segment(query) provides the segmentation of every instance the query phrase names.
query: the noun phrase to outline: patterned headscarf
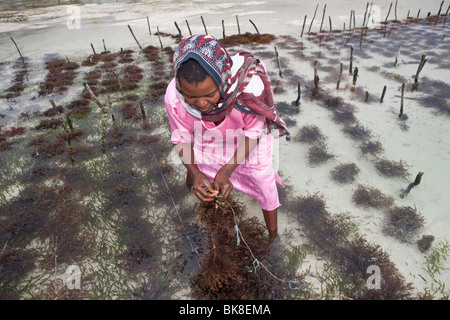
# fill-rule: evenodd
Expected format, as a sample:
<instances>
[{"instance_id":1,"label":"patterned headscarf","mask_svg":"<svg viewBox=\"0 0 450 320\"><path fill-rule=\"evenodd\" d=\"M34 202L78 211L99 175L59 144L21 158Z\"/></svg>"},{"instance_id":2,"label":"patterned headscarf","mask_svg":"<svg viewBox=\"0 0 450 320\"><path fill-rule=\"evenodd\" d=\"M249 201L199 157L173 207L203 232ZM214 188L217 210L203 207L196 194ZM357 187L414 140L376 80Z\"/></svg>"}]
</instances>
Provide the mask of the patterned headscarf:
<instances>
[{"instance_id":1,"label":"patterned headscarf","mask_svg":"<svg viewBox=\"0 0 450 320\"><path fill-rule=\"evenodd\" d=\"M186 38L181 41L174 53L173 62L175 77L181 64L190 59L193 59L198 62L213 79L216 83L223 97L231 84L230 82L232 61L228 53L220 44L216 39L211 36L205 35L195 35Z\"/></svg>"},{"instance_id":2,"label":"patterned headscarf","mask_svg":"<svg viewBox=\"0 0 450 320\"><path fill-rule=\"evenodd\" d=\"M221 93L221 98L217 106L207 114L202 114L202 119L211 122L221 120L231 111L233 107L245 113L261 115L265 117L268 129L278 129L279 136L286 135L286 140L290 141L290 135L287 127L283 120L277 115L272 92L269 76L258 59L254 58L250 53L244 52L238 53L244 57L244 63L235 76L231 76L231 68L233 63L228 53L214 37L206 35L195 35L183 39L175 50L173 61L173 66L176 78L177 72L182 63L190 59L196 60L212 78L216 83ZM253 75L258 75L261 79L264 85L264 90L261 96L257 98L253 94L244 92ZM234 90L228 90L233 86Z\"/></svg>"}]
</instances>

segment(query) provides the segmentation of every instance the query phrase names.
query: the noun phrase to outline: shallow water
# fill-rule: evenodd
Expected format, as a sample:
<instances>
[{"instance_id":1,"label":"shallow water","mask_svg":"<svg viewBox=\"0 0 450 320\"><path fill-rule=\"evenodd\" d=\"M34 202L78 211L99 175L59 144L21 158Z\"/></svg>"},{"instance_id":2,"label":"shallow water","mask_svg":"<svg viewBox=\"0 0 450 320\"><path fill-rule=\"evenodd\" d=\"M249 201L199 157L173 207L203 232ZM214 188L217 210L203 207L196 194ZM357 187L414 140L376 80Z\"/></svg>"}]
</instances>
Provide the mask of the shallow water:
<instances>
[{"instance_id":1,"label":"shallow water","mask_svg":"<svg viewBox=\"0 0 450 320\"><path fill-rule=\"evenodd\" d=\"M131 3L139 0L38 0L40 1L32 0L3 0L0 4L0 10L21 10L36 7L42 7L67 4L73 5L94 4L119 3Z\"/></svg>"},{"instance_id":2,"label":"shallow water","mask_svg":"<svg viewBox=\"0 0 450 320\"><path fill-rule=\"evenodd\" d=\"M311 157L312 147L295 139L291 142L277 141L276 164L288 189L279 191L284 201L279 213L284 242L298 249L314 244L317 251L299 264L293 263L299 252L290 251L291 264L278 270L280 275L305 279L319 292L322 278L313 274L328 271L319 258L325 254L323 238L314 238L314 229L348 225L339 213L348 213L354 218L352 236L361 235L387 252L401 274L421 292L433 282L423 268L427 260L414 242L422 235L435 235L434 249L447 240L449 221L445 209L450 207L447 163L450 159L448 106L449 62L444 18L413 23L393 23L379 30L369 29L364 38L360 29L319 33L318 17L310 34L299 37L304 13L311 17L316 4L302 4L295 16L285 8L295 4L290 0L278 9L265 2L220 2L193 1L191 5L177 1L89 4L81 7L81 28L72 30L67 28L67 6L27 10L24 18L17 12L0 24L2 28L0 70L5 75L0 82L0 94L4 94L23 65L9 36L16 40L28 64L28 79L22 78L26 89L13 99L0 99L2 133L8 130L7 143L11 142L11 149L0 152L2 227L2 254L3 272L14 281L2 284L2 298L151 298L155 299L189 297L191 280L199 271L199 263L209 250L208 234L196 216L195 201L184 186L184 171L170 147L167 122L157 86L149 89L148 85L171 80L169 53L161 52L163 64L157 65L140 52L127 27L129 23L143 46L159 46L158 37L149 35L145 17L149 14L153 31L158 24L161 32L177 34L173 21L188 19L194 32L202 32L201 15L206 18L208 30L220 39L222 32L220 19L225 18L227 34L236 33L235 13L239 15L243 32L256 32L246 18L253 19L261 31L276 33L275 42L263 45L232 47L231 51L245 48L259 56L268 64L281 116L288 120L294 137L305 125L316 124L325 138L324 149L334 156L327 160ZM101 64L79 66L73 83L60 93L42 96L37 95L47 74L45 62L60 58L82 64L92 53L91 42L98 53L103 51L102 38L112 54L132 48L130 64L141 66L139 88L129 91L138 95L138 100L122 97L120 91L102 93L101 100L110 108L106 114L91 101L89 113L74 115L72 103L84 95L83 82L90 71L101 70L101 82L115 79ZM424 227L407 241L385 226L386 209L361 207L351 200L358 185L375 187L395 199L394 205L414 208L425 217ZM295 200L320 193L326 201L326 210L320 218L321 226L314 223ZM347 103L338 109L340 115L354 115L359 125L371 134L367 142L346 134L346 124L335 121L332 106ZM354 163L361 170L352 183L338 183L330 178L330 173L341 163ZM406 165L406 177L385 176L375 168L380 158ZM81 267L81 289L67 289L61 277L73 265ZM62 123L46 129L43 120L60 116L43 116L43 112L52 110L50 100L63 107ZM260 286L273 285L275 299L281 293L292 298L316 298L307 292L297 293L270 282L270 278L260 282ZM425 53L428 57L417 92L412 92L411 87L420 57ZM422 182L405 199L398 196L420 170L425 172ZM380 154L361 154L361 144L378 140L384 148ZM247 206L248 216L261 218L258 206L251 198L235 194ZM405 109L406 121L398 119L401 82L407 82ZM354 86L348 71L350 44L354 47L353 67L359 67L359 78ZM321 95L313 96L313 72L316 59ZM297 82L302 84L302 100L298 109L291 106L297 97ZM115 70L120 76L127 63L114 56ZM342 78L340 90L336 90L340 61L346 70ZM138 101L142 102L151 126L145 127ZM176 41L168 36L162 36L163 45L174 48ZM383 85L389 85L384 104L378 101ZM280 52L282 77L279 72L273 46ZM346 1L332 19L351 9ZM174 5L186 9L166 19ZM75 132L68 136L69 125L66 114L72 118ZM324 258L340 268L338 255ZM441 270L440 279L448 284L448 270ZM12 134L12 127L24 127L25 133ZM362 23L363 6L357 11L358 25ZM439 7L439 2L426 3L435 12ZM395 56L401 45L398 66L393 66ZM385 13L390 2L379 2ZM301 274L309 267L314 269L312 273ZM399 3L403 16L406 4ZM301 230L307 224L312 230ZM181 32L188 34L184 24Z\"/></svg>"}]
</instances>

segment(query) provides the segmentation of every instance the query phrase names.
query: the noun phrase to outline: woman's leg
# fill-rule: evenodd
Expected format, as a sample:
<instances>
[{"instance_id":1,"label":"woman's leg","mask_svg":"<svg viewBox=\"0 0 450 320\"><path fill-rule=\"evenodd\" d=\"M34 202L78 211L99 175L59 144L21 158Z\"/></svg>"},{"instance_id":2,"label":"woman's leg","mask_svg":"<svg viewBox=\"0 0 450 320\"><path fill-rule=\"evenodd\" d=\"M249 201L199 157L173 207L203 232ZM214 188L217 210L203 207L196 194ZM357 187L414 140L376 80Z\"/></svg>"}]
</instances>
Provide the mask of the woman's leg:
<instances>
[{"instance_id":1,"label":"woman's leg","mask_svg":"<svg viewBox=\"0 0 450 320\"><path fill-rule=\"evenodd\" d=\"M188 186L188 188L190 192L193 185L193 178L191 173L188 169L187 171L186 182L187 188Z\"/></svg>"},{"instance_id":2,"label":"woman's leg","mask_svg":"<svg viewBox=\"0 0 450 320\"><path fill-rule=\"evenodd\" d=\"M277 209L272 210L268 211L263 209L263 213L265 222L269 233L269 242L271 243L275 240L278 235L277 211Z\"/></svg>"}]
</instances>

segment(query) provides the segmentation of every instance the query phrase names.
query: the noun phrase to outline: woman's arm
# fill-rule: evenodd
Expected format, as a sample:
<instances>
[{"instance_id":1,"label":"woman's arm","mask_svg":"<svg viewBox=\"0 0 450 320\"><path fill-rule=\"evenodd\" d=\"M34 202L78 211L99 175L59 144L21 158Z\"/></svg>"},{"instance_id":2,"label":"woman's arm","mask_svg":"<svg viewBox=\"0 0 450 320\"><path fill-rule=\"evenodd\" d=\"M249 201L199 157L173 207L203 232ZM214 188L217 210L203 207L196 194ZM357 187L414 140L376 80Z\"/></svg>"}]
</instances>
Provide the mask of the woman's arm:
<instances>
[{"instance_id":1,"label":"woman's arm","mask_svg":"<svg viewBox=\"0 0 450 320\"><path fill-rule=\"evenodd\" d=\"M183 163L192 176L193 180L192 192L202 201L206 202L213 201L214 197L217 193L212 186L208 177L200 171L197 165L194 160L194 153L193 148L191 143L181 143L174 145L175 149Z\"/></svg>"}]
</instances>

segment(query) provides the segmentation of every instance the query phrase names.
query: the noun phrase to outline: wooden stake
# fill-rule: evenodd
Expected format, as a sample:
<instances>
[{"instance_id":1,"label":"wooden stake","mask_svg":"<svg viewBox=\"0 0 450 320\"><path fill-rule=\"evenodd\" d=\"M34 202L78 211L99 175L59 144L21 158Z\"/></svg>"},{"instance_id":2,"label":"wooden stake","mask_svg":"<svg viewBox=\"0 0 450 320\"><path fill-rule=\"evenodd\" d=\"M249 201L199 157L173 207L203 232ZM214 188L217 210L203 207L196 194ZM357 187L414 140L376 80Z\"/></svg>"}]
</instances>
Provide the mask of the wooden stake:
<instances>
[{"instance_id":1,"label":"wooden stake","mask_svg":"<svg viewBox=\"0 0 450 320\"><path fill-rule=\"evenodd\" d=\"M353 10L351 10L350 18L349 23L349 28L350 30L352 26L352 22Z\"/></svg>"},{"instance_id":2,"label":"wooden stake","mask_svg":"<svg viewBox=\"0 0 450 320\"><path fill-rule=\"evenodd\" d=\"M240 26L239 22L238 15L236 15L236 19L238 31L238 34L241 34Z\"/></svg>"},{"instance_id":3,"label":"wooden stake","mask_svg":"<svg viewBox=\"0 0 450 320\"><path fill-rule=\"evenodd\" d=\"M254 27L258 35L260 35L260 33L254 22L250 19L249 20L250 22Z\"/></svg>"},{"instance_id":4,"label":"wooden stake","mask_svg":"<svg viewBox=\"0 0 450 320\"><path fill-rule=\"evenodd\" d=\"M102 39L104 49L105 53L107 51L104 39Z\"/></svg>"},{"instance_id":5,"label":"wooden stake","mask_svg":"<svg viewBox=\"0 0 450 320\"><path fill-rule=\"evenodd\" d=\"M295 102L295 105L298 106L302 103L300 103L301 93L301 86L299 81L298 84L298 94L297 98Z\"/></svg>"},{"instance_id":6,"label":"wooden stake","mask_svg":"<svg viewBox=\"0 0 450 320\"><path fill-rule=\"evenodd\" d=\"M356 17L355 10L353 10L353 26L355 29L356 25Z\"/></svg>"},{"instance_id":7,"label":"wooden stake","mask_svg":"<svg viewBox=\"0 0 450 320\"><path fill-rule=\"evenodd\" d=\"M394 64L394 66L395 68L398 62L398 59L400 52L402 48L402 46L401 44L397 52Z\"/></svg>"},{"instance_id":8,"label":"wooden stake","mask_svg":"<svg viewBox=\"0 0 450 320\"><path fill-rule=\"evenodd\" d=\"M157 33L160 44L161 49L163 49L163 46L160 35L159 26L157 26Z\"/></svg>"},{"instance_id":9,"label":"wooden stake","mask_svg":"<svg viewBox=\"0 0 450 320\"><path fill-rule=\"evenodd\" d=\"M314 63L314 87L316 91L316 93L319 88L319 81L320 79L318 75L317 68L318 61L316 60Z\"/></svg>"},{"instance_id":10,"label":"wooden stake","mask_svg":"<svg viewBox=\"0 0 450 320\"><path fill-rule=\"evenodd\" d=\"M149 19L147 16L147 23L150 36L152 34L151 31Z\"/></svg>"},{"instance_id":11,"label":"wooden stake","mask_svg":"<svg viewBox=\"0 0 450 320\"><path fill-rule=\"evenodd\" d=\"M395 4L394 13L395 17L395 21L398 21L397 16L397 8L398 0L396 0Z\"/></svg>"},{"instance_id":12,"label":"wooden stake","mask_svg":"<svg viewBox=\"0 0 450 320\"><path fill-rule=\"evenodd\" d=\"M369 2L367 2L365 11L364 16L363 22L362 26L364 27L366 22L366 18L368 18L367 16L368 12Z\"/></svg>"},{"instance_id":13,"label":"wooden stake","mask_svg":"<svg viewBox=\"0 0 450 320\"><path fill-rule=\"evenodd\" d=\"M179 38L181 39L182 38L182 34L180 29L176 21L174 21L174 23L177 29L179 34Z\"/></svg>"},{"instance_id":14,"label":"wooden stake","mask_svg":"<svg viewBox=\"0 0 450 320\"><path fill-rule=\"evenodd\" d=\"M349 73L352 74L353 74L353 50L354 52L353 46L350 46L351 51L350 54L350 58Z\"/></svg>"},{"instance_id":15,"label":"wooden stake","mask_svg":"<svg viewBox=\"0 0 450 320\"><path fill-rule=\"evenodd\" d=\"M92 43L90 44L94 54L95 56L96 54L93 44Z\"/></svg>"},{"instance_id":16,"label":"wooden stake","mask_svg":"<svg viewBox=\"0 0 450 320\"><path fill-rule=\"evenodd\" d=\"M315 9L315 11L313 17L311 21L311 23L309 27L308 34L310 33L313 23L314 22L317 11L319 5L318 3Z\"/></svg>"},{"instance_id":17,"label":"wooden stake","mask_svg":"<svg viewBox=\"0 0 450 320\"><path fill-rule=\"evenodd\" d=\"M403 198L410 192L412 188L420 184L421 180L422 177L424 173L423 172L419 172L416 176L415 180L409 184L407 188L401 192L400 197Z\"/></svg>"},{"instance_id":18,"label":"wooden stake","mask_svg":"<svg viewBox=\"0 0 450 320\"><path fill-rule=\"evenodd\" d=\"M106 110L104 106L92 91L87 83L83 83L84 86L86 90L87 90L91 97L97 105L101 108L104 113L106 113Z\"/></svg>"},{"instance_id":19,"label":"wooden stake","mask_svg":"<svg viewBox=\"0 0 450 320\"><path fill-rule=\"evenodd\" d=\"M192 36L192 32L189 25L188 20L185 20L188 30L191 36Z\"/></svg>"},{"instance_id":20,"label":"wooden stake","mask_svg":"<svg viewBox=\"0 0 450 320\"><path fill-rule=\"evenodd\" d=\"M25 60L21 53L21 52L18 46L12 37L10 37L10 38L14 44L17 50L22 61L23 65L25 65Z\"/></svg>"},{"instance_id":21,"label":"wooden stake","mask_svg":"<svg viewBox=\"0 0 450 320\"><path fill-rule=\"evenodd\" d=\"M398 116L401 118L403 116L404 102L404 97L405 83L403 83L401 89L401 99L400 112Z\"/></svg>"},{"instance_id":22,"label":"wooden stake","mask_svg":"<svg viewBox=\"0 0 450 320\"><path fill-rule=\"evenodd\" d=\"M380 103L383 103L385 95L387 88L386 84L383 88L382 94L380 99Z\"/></svg>"},{"instance_id":23,"label":"wooden stake","mask_svg":"<svg viewBox=\"0 0 450 320\"><path fill-rule=\"evenodd\" d=\"M385 19L385 23L387 23L388 19L392 6L393 3L391 1L390 5L387 15Z\"/></svg>"},{"instance_id":24,"label":"wooden stake","mask_svg":"<svg viewBox=\"0 0 450 320\"><path fill-rule=\"evenodd\" d=\"M320 27L319 32L322 32L322 28L325 15L326 10L326 6L328 5L325 4L323 9L323 13Z\"/></svg>"},{"instance_id":25,"label":"wooden stake","mask_svg":"<svg viewBox=\"0 0 450 320\"><path fill-rule=\"evenodd\" d=\"M205 32L206 36L208 33L205 22L204 21L203 16L201 16L202 23L204 27Z\"/></svg>"},{"instance_id":26,"label":"wooden stake","mask_svg":"<svg viewBox=\"0 0 450 320\"><path fill-rule=\"evenodd\" d=\"M301 38L303 36L305 25L307 17L307 16L306 14L304 18L301 34Z\"/></svg>"},{"instance_id":27,"label":"wooden stake","mask_svg":"<svg viewBox=\"0 0 450 320\"><path fill-rule=\"evenodd\" d=\"M358 67L355 67L353 75L353 85L356 85L356 83L358 75Z\"/></svg>"},{"instance_id":28,"label":"wooden stake","mask_svg":"<svg viewBox=\"0 0 450 320\"><path fill-rule=\"evenodd\" d=\"M418 86L418 81L419 75L424 66L427 61L426 56L427 55L423 54L416 73L414 82L413 86L413 90L415 90Z\"/></svg>"},{"instance_id":29,"label":"wooden stake","mask_svg":"<svg viewBox=\"0 0 450 320\"><path fill-rule=\"evenodd\" d=\"M444 1L442 1L440 5L440 7L438 11L437 15L439 18L442 8L442 7L444 3Z\"/></svg>"},{"instance_id":30,"label":"wooden stake","mask_svg":"<svg viewBox=\"0 0 450 320\"><path fill-rule=\"evenodd\" d=\"M339 90L340 83L343 71L343 64L341 61L340 66L340 72L337 84L336 89Z\"/></svg>"},{"instance_id":31,"label":"wooden stake","mask_svg":"<svg viewBox=\"0 0 450 320\"><path fill-rule=\"evenodd\" d=\"M51 99L49 100L52 106L52 108L56 109L57 107L57 106L53 99Z\"/></svg>"},{"instance_id":32,"label":"wooden stake","mask_svg":"<svg viewBox=\"0 0 450 320\"><path fill-rule=\"evenodd\" d=\"M283 78L281 69L281 65L278 52L276 47L274 47L277 60L279 70L279 74L280 78Z\"/></svg>"},{"instance_id":33,"label":"wooden stake","mask_svg":"<svg viewBox=\"0 0 450 320\"><path fill-rule=\"evenodd\" d=\"M115 77L119 84L120 90L121 90L122 98L124 98L124 92L122 82L118 75L111 69L109 69L110 73L111 71L112 73Z\"/></svg>"},{"instance_id":34,"label":"wooden stake","mask_svg":"<svg viewBox=\"0 0 450 320\"><path fill-rule=\"evenodd\" d=\"M332 23L331 16L329 16L329 24L330 32L332 32Z\"/></svg>"},{"instance_id":35,"label":"wooden stake","mask_svg":"<svg viewBox=\"0 0 450 320\"><path fill-rule=\"evenodd\" d=\"M222 20L222 24L223 34L223 38L227 37L225 35L225 31L224 20Z\"/></svg>"},{"instance_id":36,"label":"wooden stake","mask_svg":"<svg viewBox=\"0 0 450 320\"><path fill-rule=\"evenodd\" d=\"M134 34L130 26L131 25L128 25L128 29L129 29L134 39L138 45L141 50L142 50L142 48L140 44Z\"/></svg>"}]
</instances>

